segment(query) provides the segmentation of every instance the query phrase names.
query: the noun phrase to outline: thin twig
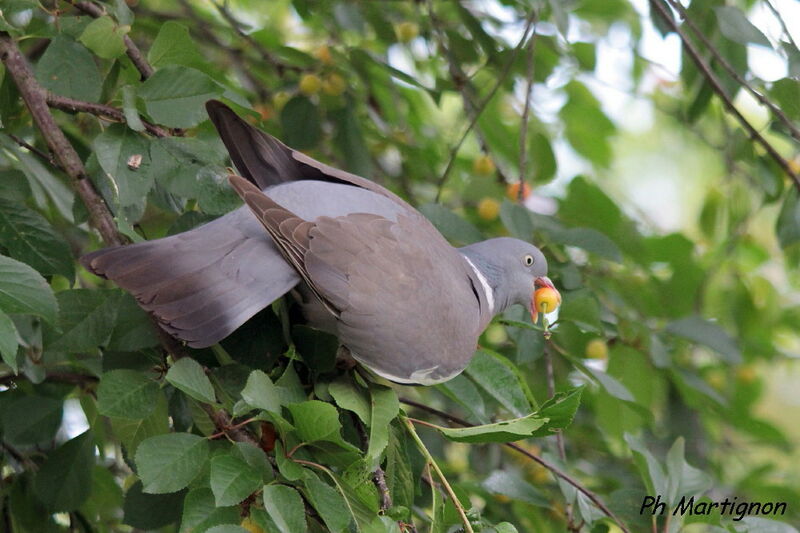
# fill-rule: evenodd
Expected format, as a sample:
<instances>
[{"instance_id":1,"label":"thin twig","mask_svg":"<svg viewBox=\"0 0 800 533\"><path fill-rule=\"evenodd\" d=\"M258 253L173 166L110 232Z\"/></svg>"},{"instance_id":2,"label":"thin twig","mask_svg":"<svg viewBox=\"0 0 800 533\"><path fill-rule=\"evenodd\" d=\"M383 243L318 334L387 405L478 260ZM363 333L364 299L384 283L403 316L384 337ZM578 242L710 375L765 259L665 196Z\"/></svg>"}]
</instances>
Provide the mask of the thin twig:
<instances>
[{"instance_id":1,"label":"thin twig","mask_svg":"<svg viewBox=\"0 0 800 533\"><path fill-rule=\"evenodd\" d=\"M48 154L28 143L22 139L15 135L9 133L8 136L15 142L20 146L27 149L32 153L38 156L46 162L55 167L59 169L63 170L59 163L55 160L52 154Z\"/></svg>"},{"instance_id":2,"label":"thin twig","mask_svg":"<svg viewBox=\"0 0 800 533\"><path fill-rule=\"evenodd\" d=\"M72 182L73 188L87 207L90 224L99 231L106 243L110 245L121 245L127 241L119 232L114 223L112 215L102 198L87 175L79 156L56 123L49 109L45 96L46 92L38 83L15 41L6 32L0 32L0 57L18 88L22 97L30 111L34 121L49 147Z\"/></svg>"},{"instance_id":3,"label":"thin twig","mask_svg":"<svg viewBox=\"0 0 800 533\"><path fill-rule=\"evenodd\" d=\"M520 453L547 469L556 476L562 479L583 494L599 508L604 513L618 525L623 532L630 533L630 531L627 527L602 501L597 495L582 485L576 480L555 466L539 456L513 443L503 443L503 445ZM461 418L446 412L436 409L427 405L404 397L400 397L399 401L404 404L414 407L434 415L448 421L464 427L472 427L475 425Z\"/></svg>"},{"instance_id":4,"label":"thin twig","mask_svg":"<svg viewBox=\"0 0 800 533\"><path fill-rule=\"evenodd\" d=\"M464 509L449 483L433 457L427 449L417 433L411 419L402 415L401 414L400 419L406 426L410 435L425 458L428 464L433 468L440 480L452 502L460 516L466 532L469 533L475 533Z\"/></svg>"},{"instance_id":5,"label":"thin twig","mask_svg":"<svg viewBox=\"0 0 800 533\"><path fill-rule=\"evenodd\" d=\"M697 26L689 16L688 12L680 3L675 0L668 0L669 3L679 12L685 23L705 46L715 59L734 80L743 87L758 101L770 109L790 131L792 136L800 142L800 130L786 115L780 108L749 84L730 64L722 55L708 38Z\"/></svg>"},{"instance_id":6,"label":"thin twig","mask_svg":"<svg viewBox=\"0 0 800 533\"><path fill-rule=\"evenodd\" d=\"M792 180L800 192L800 177L795 173L786 159L781 156L778 152L741 113L735 106L730 98L725 92L720 82L709 66L701 56L698 50L687 35L672 17L667 8L660 2L656 0L651 0L650 4L659 14L662 18L680 37L686 51L695 63L714 91L722 101L724 105L748 133L751 139L759 143Z\"/></svg>"},{"instance_id":7,"label":"thin twig","mask_svg":"<svg viewBox=\"0 0 800 533\"><path fill-rule=\"evenodd\" d=\"M458 152L469 134L475 127L480 117L508 76L519 52L527 40L530 32L536 21L536 11L532 10L528 18L522 37L512 52L495 84L487 96L477 105L472 104L470 97L462 91L466 109L472 109L472 116L467 127L451 150L448 163L437 184L437 192L435 201L439 201L445 184L455 162ZM429 3L431 19L439 36L440 46L444 47L442 34L438 19ZM466 84L466 77L463 73L459 74L460 68L457 62L450 60L451 71L456 70L455 80L458 86L459 77L463 78L462 82Z\"/></svg>"},{"instance_id":8,"label":"thin twig","mask_svg":"<svg viewBox=\"0 0 800 533\"><path fill-rule=\"evenodd\" d=\"M108 121L124 123L126 120L124 113L120 110L114 107L102 104L93 103L53 94L48 92L46 95L47 104L51 107L65 111L72 112L84 112L95 115ZM169 131L161 127L142 119L142 123L148 132L157 137L167 137L171 135Z\"/></svg>"},{"instance_id":9,"label":"thin twig","mask_svg":"<svg viewBox=\"0 0 800 533\"><path fill-rule=\"evenodd\" d=\"M145 80L154 74L154 68L148 63L141 51L128 35L124 35L123 39L126 49L126 53L139 72L142 80ZM72 5L95 18L106 15L105 9L89 1L82 1L66 0Z\"/></svg>"},{"instance_id":10,"label":"thin twig","mask_svg":"<svg viewBox=\"0 0 800 533\"><path fill-rule=\"evenodd\" d=\"M259 446L257 439L248 431L239 424L232 424L231 419L227 412L222 409L218 410L207 404L201 404L204 410L209 416L214 424L221 434L227 435L233 440L239 442L247 442L257 447Z\"/></svg>"},{"instance_id":11,"label":"thin twig","mask_svg":"<svg viewBox=\"0 0 800 533\"><path fill-rule=\"evenodd\" d=\"M527 53L526 77L527 79L523 112L521 118L519 145L519 188L517 192L517 201L521 204L524 200L524 186L526 181L527 167L527 139L528 127L535 71L534 56L536 41L536 28L534 24L533 33L529 42Z\"/></svg>"},{"instance_id":12,"label":"thin twig","mask_svg":"<svg viewBox=\"0 0 800 533\"><path fill-rule=\"evenodd\" d=\"M548 345L552 342L548 339L544 348L544 354L546 370L546 376L548 392L549 397L553 397L555 393L555 382L552 353ZM566 463L566 454L564 438L560 429L556 431L556 441L559 457L562 463ZM568 527L572 531L573 519L573 512L571 504L566 504L566 515Z\"/></svg>"}]
</instances>

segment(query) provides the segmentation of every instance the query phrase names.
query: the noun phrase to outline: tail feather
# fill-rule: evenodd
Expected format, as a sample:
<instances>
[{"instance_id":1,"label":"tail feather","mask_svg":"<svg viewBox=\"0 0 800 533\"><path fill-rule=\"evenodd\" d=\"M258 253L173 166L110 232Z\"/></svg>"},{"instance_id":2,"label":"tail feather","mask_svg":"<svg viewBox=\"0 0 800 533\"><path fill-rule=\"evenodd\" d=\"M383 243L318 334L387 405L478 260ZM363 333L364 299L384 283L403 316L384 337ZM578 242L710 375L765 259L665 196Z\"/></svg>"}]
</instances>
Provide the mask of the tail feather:
<instances>
[{"instance_id":1,"label":"tail feather","mask_svg":"<svg viewBox=\"0 0 800 533\"><path fill-rule=\"evenodd\" d=\"M248 319L292 288L300 280L293 268L287 264L259 223L244 208L196 229L166 238L121 247L99 250L81 258L82 264L93 273L111 280L134 296L142 307L154 315L163 329L194 347L206 347L224 338Z\"/></svg>"}]
</instances>

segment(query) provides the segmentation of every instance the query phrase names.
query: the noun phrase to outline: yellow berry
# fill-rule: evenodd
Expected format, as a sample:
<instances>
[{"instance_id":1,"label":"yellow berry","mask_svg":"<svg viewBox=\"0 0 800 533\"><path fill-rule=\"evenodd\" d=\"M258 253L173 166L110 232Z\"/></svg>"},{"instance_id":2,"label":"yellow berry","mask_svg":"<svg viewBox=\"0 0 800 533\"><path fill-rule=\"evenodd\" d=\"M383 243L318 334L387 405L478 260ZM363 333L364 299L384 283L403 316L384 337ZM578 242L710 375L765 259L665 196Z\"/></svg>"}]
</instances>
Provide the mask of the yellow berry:
<instances>
[{"instance_id":1,"label":"yellow berry","mask_svg":"<svg viewBox=\"0 0 800 533\"><path fill-rule=\"evenodd\" d=\"M608 348L606 342L598 337L588 342L585 348L585 356L591 359L604 360L608 360Z\"/></svg>"},{"instance_id":2,"label":"yellow berry","mask_svg":"<svg viewBox=\"0 0 800 533\"><path fill-rule=\"evenodd\" d=\"M535 310L542 313L549 313L555 311L561 302L561 297L558 291L549 287L543 287L536 290L534 294L534 302Z\"/></svg>"},{"instance_id":3,"label":"yellow berry","mask_svg":"<svg viewBox=\"0 0 800 533\"><path fill-rule=\"evenodd\" d=\"M284 91L279 91L274 94L273 99L273 106L275 110L281 110L289 99L292 97L288 92Z\"/></svg>"},{"instance_id":4,"label":"yellow berry","mask_svg":"<svg viewBox=\"0 0 800 533\"><path fill-rule=\"evenodd\" d=\"M299 84L299 91L307 96L310 96L316 94L321 90L322 82L318 76L314 74L306 74L301 77Z\"/></svg>"},{"instance_id":5,"label":"yellow berry","mask_svg":"<svg viewBox=\"0 0 800 533\"><path fill-rule=\"evenodd\" d=\"M419 33L419 29L418 25L412 22L403 22L396 25L395 30L396 35L399 41L403 43L407 43L411 41L417 37Z\"/></svg>"},{"instance_id":6,"label":"yellow berry","mask_svg":"<svg viewBox=\"0 0 800 533\"><path fill-rule=\"evenodd\" d=\"M754 382L757 378L757 373L755 368L751 365L745 365L738 368L736 372L737 379L744 384L750 384Z\"/></svg>"},{"instance_id":7,"label":"yellow berry","mask_svg":"<svg viewBox=\"0 0 800 533\"><path fill-rule=\"evenodd\" d=\"M493 198L485 197L478 202L477 209L478 215L481 219L489 221L495 220L499 216L500 208L500 202Z\"/></svg>"},{"instance_id":8,"label":"yellow berry","mask_svg":"<svg viewBox=\"0 0 800 533\"><path fill-rule=\"evenodd\" d=\"M512 201L516 202L519 198L520 182L515 182L507 185L506 192L507 197ZM522 186L522 199L524 200L528 198L531 193L531 189L530 185L525 181Z\"/></svg>"},{"instance_id":9,"label":"yellow berry","mask_svg":"<svg viewBox=\"0 0 800 533\"><path fill-rule=\"evenodd\" d=\"M707 374L706 379L707 383L713 388L720 391L724 389L727 380L724 372L716 369L711 371Z\"/></svg>"},{"instance_id":10,"label":"yellow berry","mask_svg":"<svg viewBox=\"0 0 800 533\"><path fill-rule=\"evenodd\" d=\"M332 56L329 47L326 45L322 45L317 48L314 55L321 62L326 65L331 65L333 62Z\"/></svg>"},{"instance_id":11,"label":"yellow berry","mask_svg":"<svg viewBox=\"0 0 800 533\"><path fill-rule=\"evenodd\" d=\"M257 524L250 517L246 517L240 524L241 527L250 533L266 533L264 529Z\"/></svg>"},{"instance_id":12,"label":"yellow berry","mask_svg":"<svg viewBox=\"0 0 800 533\"><path fill-rule=\"evenodd\" d=\"M478 175L486 176L490 175L494 173L496 169L495 164L489 155L483 155L473 160L473 172Z\"/></svg>"},{"instance_id":13,"label":"yellow berry","mask_svg":"<svg viewBox=\"0 0 800 533\"><path fill-rule=\"evenodd\" d=\"M322 90L327 94L333 96L339 96L346 90L346 81L338 74L334 73L327 76L322 83Z\"/></svg>"},{"instance_id":14,"label":"yellow berry","mask_svg":"<svg viewBox=\"0 0 800 533\"><path fill-rule=\"evenodd\" d=\"M493 345L499 345L504 343L508 340L508 336L505 328L501 325L497 324L493 324L487 328L485 335L488 342Z\"/></svg>"}]
</instances>

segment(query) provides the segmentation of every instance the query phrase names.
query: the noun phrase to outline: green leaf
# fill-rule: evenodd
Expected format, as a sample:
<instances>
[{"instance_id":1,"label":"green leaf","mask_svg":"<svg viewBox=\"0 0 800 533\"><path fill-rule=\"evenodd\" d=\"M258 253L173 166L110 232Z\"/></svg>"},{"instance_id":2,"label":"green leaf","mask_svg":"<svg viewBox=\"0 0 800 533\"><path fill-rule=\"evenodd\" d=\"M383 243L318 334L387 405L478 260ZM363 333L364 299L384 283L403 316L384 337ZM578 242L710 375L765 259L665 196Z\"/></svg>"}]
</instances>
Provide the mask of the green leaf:
<instances>
[{"instance_id":1,"label":"green leaf","mask_svg":"<svg viewBox=\"0 0 800 533\"><path fill-rule=\"evenodd\" d=\"M501 470L495 470L485 479L482 485L486 490L494 494L502 495L537 506L550 507L550 501L537 489L519 476L516 472Z\"/></svg>"},{"instance_id":2,"label":"green leaf","mask_svg":"<svg viewBox=\"0 0 800 533\"><path fill-rule=\"evenodd\" d=\"M69 352L89 352L94 351L100 346L107 346L112 335L117 312L116 305L121 294L117 291L103 290L76 289L59 292L57 296L58 305L61 310L57 324L60 333L48 334L45 339L48 349Z\"/></svg>"},{"instance_id":3,"label":"green leaf","mask_svg":"<svg viewBox=\"0 0 800 533\"><path fill-rule=\"evenodd\" d=\"M175 492L184 488L202 472L208 453L208 442L205 438L186 433L171 433L148 438L138 446L135 456L138 476L142 479L144 493L157 494Z\"/></svg>"},{"instance_id":4,"label":"green leaf","mask_svg":"<svg viewBox=\"0 0 800 533\"><path fill-rule=\"evenodd\" d=\"M605 390L609 394L614 397L627 402L635 402L635 399L632 394L619 380L603 371L590 367L584 367L586 371L596 379Z\"/></svg>"},{"instance_id":5,"label":"green leaf","mask_svg":"<svg viewBox=\"0 0 800 533\"><path fill-rule=\"evenodd\" d=\"M299 494L294 488L283 485L266 485L263 489L263 497L264 507L281 533L303 533L307 531L307 524L305 518L305 511L302 499Z\"/></svg>"},{"instance_id":6,"label":"green leaf","mask_svg":"<svg viewBox=\"0 0 800 533\"><path fill-rule=\"evenodd\" d=\"M18 372L17 360L18 342L18 335L16 327L14 323L8 315L0 311L0 358L12 369L14 373Z\"/></svg>"},{"instance_id":7,"label":"green leaf","mask_svg":"<svg viewBox=\"0 0 800 533\"><path fill-rule=\"evenodd\" d=\"M238 506L219 507L215 505L215 499L211 490L207 486L189 491L183 504L183 512L180 523L180 533L188 533L205 531L214 526L225 524L236 524L240 522L240 515Z\"/></svg>"},{"instance_id":8,"label":"green leaf","mask_svg":"<svg viewBox=\"0 0 800 533\"><path fill-rule=\"evenodd\" d=\"M531 162L534 171L533 180L536 183L543 184L552 180L555 176L557 168L557 161L550 142L547 136L540 132L536 132L531 136L529 144L529 150ZM584 43L575 43L578 44L586 44Z\"/></svg>"},{"instance_id":9,"label":"green leaf","mask_svg":"<svg viewBox=\"0 0 800 533\"><path fill-rule=\"evenodd\" d=\"M129 85L124 86L121 88L123 112L125 116L125 120L129 128L134 131L139 132L145 131L145 127L142 121L136 106L137 94L137 89L135 85Z\"/></svg>"},{"instance_id":10,"label":"green leaf","mask_svg":"<svg viewBox=\"0 0 800 533\"><path fill-rule=\"evenodd\" d=\"M339 346L339 342L337 338L329 333L304 325L296 325L292 327L292 337L295 342L298 351L303 359L312 370L318 374L332 371L335 367L336 363L336 353Z\"/></svg>"},{"instance_id":11,"label":"green leaf","mask_svg":"<svg viewBox=\"0 0 800 533\"><path fill-rule=\"evenodd\" d=\"M293 404L288 406L296 428L298 437L304 442L311 442L327 440L337 441L341 438L339 432L341 428L338 411L333 405L317 400L311 400L301 403Z\"/></svg>"},{"instance_id":12,"label":"green leaf","mask_svg":"<svg viewBox=\"0 0 800 533\"><path fill-rule=\"evenodd\" d=\"M59 274L71 280L74 276L73 258L69 248L62 238L58 236L44 217L17 202L0 198L0 240L10 256L29 265L44 275Z\"/></svg>"},{"instance_id":13,"label":"green leaf","mask_svg":"<svg viewBox=\"0 0 800 533\"><path fill-rule=\"evenodd\" d=\"M786 196L776 223L776 233L780 244L784 249L800 240L800 201L798 201L799 192L793 188Z\"/></svg>"},{"instance_id":14,"label":"green leaf","mask_svg":"<svg viewBox=\"0 0 800 533\"><path fill-rule=\"evenodd\" d=\"M265 481L271 481L274 477L273 469L264 450L248 442L237 442L233 444L232 456L240 459L245 462L252 471L256 473L259 477Z\"/></svg>"},{"instance_id":15,"label":"green leaf","mask_svg":"<svg viewBox=\"0 0 800 533\"><path fill-rule=\"evenodd\" d=\"M669 506L675 506L682 497L698 495L706 491L712 487L712 480L710 476L688 464L684 457L684 439L680 436L673 444L668 453L666 463L668 490L665 496Z\"/></svg>"},{"instance_id":16,"label":"green leaf","mask_svg":"<svg viewBox=\"0 0 800 533\"><path fill-rule=\"evenodd\" d=\"M210 528L204 532L206 533L249 533L248 530L238 525L232 525L226 524L224 525L218 525Z\"/></svg>"},{"instance_id":17,"label":"green leaf","mask_svg":"<svg viewBox=\"0 0 800 533\"><path fill-rule=\"evenodd\" d=\"M103 16L93 20L89 25L85 28L79 39L84 45L98 56L107 59L113 59L125 53L126 47L123 38L130 28L129 26L118 26L109 16Z\"/></svg>"},{"instance_id":18,"label":"green leaf","mask_svg":"<svg viewBox=\"0 0 800 533\"><path fill-rule=\"evenodd\" d=\"M99 101L101 95L102 81L99 71L90 52L83 46L62 34L58 34L52 41L36 65L36 78L43 87L59 95L95 103Z\"/></svg>"},{"instance_id":19,"label":"green leaf","mask_svg":"<svg viewBox=\"0 0 800 533\"><path fill-rule=\"evenodd\" d=\"M342 496L337 490L323 482L314 473L308 473L304 480L304 484L307 490L307 495L310 502L322 518L329 531L336 533L343 531L351 524L351 517L347 510L346 502Z\"/></svg>"},{"instance_id":20,"label":"green leaf","mask_svg":"<svg viewBox=\"0 0 800 533\"><path fill-rule=\"evenodd\" d=\"M480 231L472 224L440 204L429 203L419 207L419 210L447 239L459 245L465 245L480 241L484 238Z\"/></svg>"},{"instance_id":21,"label":"green leaf","mask_svg":"<svg viewBox=\"0 0 800 533\"><path fill-rule=\"evenodd\" d=\"M771 48L771 43L763 33L749 21L745 14L738 7L732 6L720 6L714 7L720 31L724 36L733 41L744 45L752 43L757 44Z\"/></svg>"},{"instance_id":22,"label":"green leaf","mask_svg":"<svg viewBox=\"0 0 800 533\"><path fill-rule=\"evenodd\" d=\"M463 374L460 374L448 381L434 386L449 398L463 407L470 414L474 421L481 423L488 423L489 421L484 400L475 384Z\"/></svg>"},{"instance_id":23,"label":"green leaf","mask_svg":"<svg viewBox=\"0 0 800 533\"><path fill-rule=\"evenodd\" d=\"M214 494L216 507L236 505L256 491L262 484L261 476L244 461L231 455L217 455L211 460L210 479L210 486Z\"/></svg>"},{"instance_id":24,"label":"green leaf","mask_svg":"<svg viewBox=\"0 0 800 533\"><path fill-rule=\"evenodd\" d=\"M155 495L144 493L141 481L137 481L126 493L123 508L123 523L142 530L156 530L162 527L175 522L180 518L186 492L182 491L163 495Z\"/></svg>"},{"instance_id":25,"label":"green leaf","mask_svg":"<svg viewBox=\"0 0 800 533\"><path fill-rule=\"evenodd\" d=\"M398 427L398 423L392 423L390 427L390 436L386 451L385 477L387 485L395 506L404 506L410 509L414 504L415 482L407 442L407 432Z\"/></svg>"},{"instance_id":26,"label":"green leaf","mask_svg":"<svg viewBox=\"0 0 800 533\"><path fill-rule=\"evenodd\" d=\"M293 148L300 150L315 147L321 138L322 132L319 113L316 105L304 96L299 95L294 97L285 104L280 114L280 120L283 132L283 141Z\"/></svg>"},{"instance_id":27,"label":"green leaf","mask_svg":"<svg viewBox=\"0 0 800 533\"><path fill-rule=\"evenodd\" d=\"M453 428L437 427L436 429L448 439L456 442L475 443L502 443L516 441L532 437L536 431L546 424L547 419L540 418L538 414L534 413L524 417L483 425L461 428Z\"/></svg>"},{"instance_id":28,"label":"green leaf","mask_svg":"<svg viewBox=\"0 0 800 533\"><path fill-rule=\"evenodd\" d=\"M174 386L196 400L203 402L212 404L216 402L215 392L210 380L199 363L193 359L185 357L178 360L169 370L166 375L166 380Z\"/></svg>"},{"instance_id":29,"label":"green leaf","mask_svg":"<svg viewBox=\"0 0 800 533\"><path fill-rule=\"evenodd\" d=\"M371 403L363 390L357 386L346 376L342 376L329 384L328 391L341 408L354 412L365 425L369 426L371 419Z\"/></svg>"},{"instance_id":30,"label":"green leaf","mask_svg":"<svg viewBox=\"0 0 800 533\"><path fill-rule=\"evenodd\" d=\"M125 210L126 217L132 222L140 218L144 210L147 195L153 185L153 176L150 170L149 142L140 134L121 124L116 124L111 126L95 138L92 144L97 160L104 172L103 178L100 182L100 187L105 197ZM132 157L142 158L138 167L128 166Z\"/></svg>"},{"instance_id":31,"label":"green leaf","mask_svg":"<svg viewBox=\"0 0 800 533\"><path fill-rule=\"evenodd\" d=\"M14 445L34 445L49 441L53 438L61 425L62 415L62 402L52 398L34 395L19 398L6 405L2 411L2 425L4 433L3 439Z\"/></svg>"},{"instance_id":32,"label":"green leaf","mask_svg":"<svg viewBox=\"0 0 800 533\"><path fill-rule=\"evenodd\" d=\"M157 398L154 402L155 406L152 413L145 418L139 419L111 418L111 425L114 435L118 437L124 446L129 456L134 456L137 448L140 443L146 439L158 435L162 435L169 432L169 423L167 401L163 393L159 391Z\"/></svg>"},{"instance_id":33,"label":"green leaf","mask_svg":"<svg viewBox=\"0 0 800 533\"><path fill-rule=\"evenodd\" d=\"M506 365L490 354L483 351L478 351L473 358L465 371L468 376L486 392L512 413L517 416L523 416L531 412L531 406L521 385L517 374Z\"/></svg>"},{"instance_id":34,"label":"green leaf","mask_svg":"<svg viewBox=\"0 0 800 533\"><path fill-rule=\"evenodd\" d=\"M570 425L580 405L583 387L577 387L564 392L557 393L551 398L545 402L537 412L538 416L548 419L546 425L542 428L544 431L537 432L537 434L545 435L554 429L563 429Z\"/></svg>"},{"instance_id":35,"label":"green leaf","mask_svg":"<svg viewBox=\"0 0 800 533\"><path fill-rule=\"evenodd\" d=\"M572 81L567 86L568 101L562 108L560 112L565 128L565 134L572 147L581 155L596 165L606 167L610 166L612 153L611 149L610 138L616 131L614 124L603 112L598 101L584 85L576 81Z\"/></svg>"},{"instance_id":36,"label":"green leaf","mask_svg":"<svg viewBox=\"0 0 800 533\"><path fill-rule=\"evenodd\" d=\"M742 360L741 352L735 341L726 331L716 324L697 316L691 316L669 323L666 328L667 332L707 346L722 355L725 360L733 364L739 364Z\"/></svg>"},{"instance_id":37,"label":"green leaf","mask_svg":"<svg viewBox=\"0 0 800 533\"><path fill-rule=\"evenodd\" d=\"M770 94L777 102L781 110L789 117L794 120L800 120L800 81L789 78L784 78L773 83Z\"/></svg>"},{"instance_id":38,"label":"green leaf","mask_svg":"<svg viewBox=\"0 0 800 533\"><path fill-rule=\"evenodd\" d=\"M148 60L153 67L158 68L168 65L179 65L202 69L205 65L205 61L198 51L196 46L191 37L187 27L175 21L167 21L160 26L159 31L148 52Z\"/></svg>"},{"instance_id":39,"label":"green leaf","mask_svg":"<svg viewBox=\"0 0 800 533\"><path fill-rule=\"evenodd\" d=\"M622 260L621 252L619 248L610 238L596 230L589 228L572 228L549 233L551 240L559 244L578 247L602 257L618 262Z\"/></svg>"},{"instance_id":40,"label":"green leaf","mask_svg":"<svg viewBox=\"0 0 800 533\"><path fill-rule=\"evenodd\" d=\"M255 370L249 376L246 384L241 393L243 400L253 407L275 413L280 415L281 409L281 395L278 389L264 372L259 370Z\"/></svg>"},{"instance_id":41,"label":"green leaf","mask_svg":"<svg viewBox=\"0 0 800 533\"><path fill-rule=\"evenodd\" d=\"M526 241L531 239L534 229L533 222L530 215L530 211L517 203L513 203L504 198L501 206L500 215L501 220L506 229L510 232L512 236Z\"/></svg>"},{"instance_id":42,"label":"green leaf","mask_svg":"<svg viewBox=\"0 0 800 533\"><path fill-rule=\"evenodd\" d=\"M369 440L366 459L374 467L378 466L380 458L388 443L390 422L397 416L400 407L396 392L391 388L372 385L370 389L371 414Z\"/></svg>"},{"instance_id":43,"label":"green leaf","mask_svg":"<svg viewBox=\"0 0 800 533\"><path fill-rule=\"evenodd\" d=\"M4 256L0 256L0 310L10 314L30 314L38 316L52 324L56 322L58 308L55 297L50 287L41 275L26 264Z\"/></svg>"},{"instance_id":44,"label":"green leaf","mask_svg":"<svg viewBox=\"0 0 800 533\"><path fill-rule=\"evenodd\" d=\"M589 290L583 289L584 290L572 291L563 293L563 303L559 312L559 320L567 320L573 322L582 330L597 333L601 332L600 313L599 304L594 296Z\"/></svg>"},{"instance_id":45,"label":"green leaf","mask_svg":"<svg viewBox=\"0 0 800 533\"><path fill-rule=\"evenodd\" d=\"M104 373L101 377L97 392L98 410L103 416L131 419L144 419L155 410L159 389L158 383L141 372L124 369L120 369Z\"/></svg>"},{"instance_id":46,"label":"green leaf","mask_svg":"<svg viewBox=\"0 0 800 533\"><path fill-rule=\"evenodd\" d=\"M143 83L139 90L139 96L144 102L148 113L155 121L168 127L185 128L195 126L207 118L204 105L207 100L221 96L225 90L213 80L203 73L192 68L177 65L162 67L151 77Z\"/></svg>"},{"instance_id":47,"label":"green leaf","mask_svg":"<svg viewBox=\"0 0 800 533\"><path fill-rule=\"evenodd\" d=\"M51 453L34 478L34 488L39 498L49 510L66 512L76 510L89 496L91 491L92 469L94 462L94 451L95 447L91 432L87 431L65 443Z\"/></svg>"}]
</instances>

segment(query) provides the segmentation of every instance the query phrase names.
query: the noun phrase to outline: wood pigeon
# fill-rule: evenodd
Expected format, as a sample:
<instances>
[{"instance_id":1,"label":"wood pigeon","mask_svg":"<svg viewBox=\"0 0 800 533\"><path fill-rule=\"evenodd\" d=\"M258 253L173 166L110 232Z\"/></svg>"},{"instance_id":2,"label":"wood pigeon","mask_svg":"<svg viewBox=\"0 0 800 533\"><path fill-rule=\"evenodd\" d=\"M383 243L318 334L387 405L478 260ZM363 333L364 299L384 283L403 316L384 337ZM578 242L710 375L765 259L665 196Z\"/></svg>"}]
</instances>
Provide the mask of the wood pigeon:
<instances>
[{"instance_id":1,"label":"wood pigeon","mask_svg":"<svg viewBox=\"0 0 800 533\"><path fill-rule=\"evenodd\" d=\"M229 176L230 183L247 205L206 224L166 238L96 251L81 258L81 263L93 273L111 280L132 294L143 308L153 314L163 329L195 348L207 347L223 339L259 311L294 288L310 326L336 334L354 359L379 375L397 383L430 385L452 379L467 366L476 348L478 337L494 316L516 303L534 312L533 293L540 286L554 287L547 277L547 261L538 247L514 238L496 238L454 249L426 218L405 201L374 182L318 162L248 124L220 101L209 101L206 108L241 176Z\"/></svg>"}]
</instances>

